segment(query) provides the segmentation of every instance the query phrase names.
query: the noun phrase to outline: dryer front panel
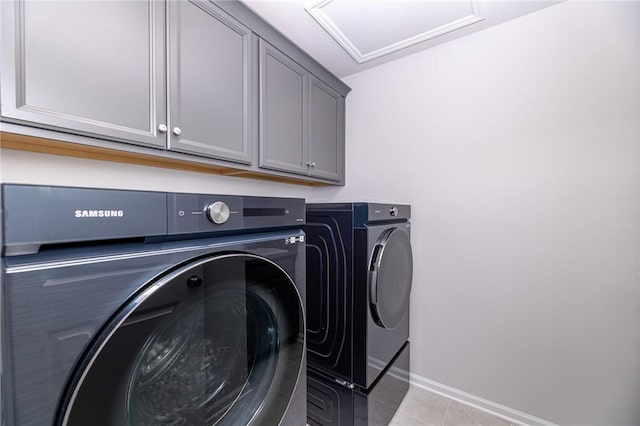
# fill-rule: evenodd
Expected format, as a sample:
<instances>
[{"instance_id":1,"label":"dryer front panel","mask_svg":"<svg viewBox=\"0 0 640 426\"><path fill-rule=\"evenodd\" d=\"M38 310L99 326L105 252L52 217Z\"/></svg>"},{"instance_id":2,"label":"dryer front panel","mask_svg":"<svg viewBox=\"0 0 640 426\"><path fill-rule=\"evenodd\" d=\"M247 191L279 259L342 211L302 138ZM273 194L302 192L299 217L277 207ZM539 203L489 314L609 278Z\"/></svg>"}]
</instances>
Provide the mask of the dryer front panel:
<instances>
[{"instance_id":1,"label":"dryer front panel","mask_svg":"<svg viewBox=\"0 0 640 426\"><path fill-rule=\"evenodd\" d=\"M368 389L376 380L391 360L395 357L409 337L409 317L413 262L410 241L410 224L405 222L383 224L355 230L355 246L362 248L355 253L354 300L359 302L354 304L354 357L362 362L354 362L354 383Z\"/></svg>"},{"instance_id":2,"label":"dryer front panel","mask_svg":"<svg viewBox=\"0 0 640 426\"><path fill-rule=\"evenodd\" d=\"M179 268L148 286L123 307L97 338L71 379L61 411L60 423L64 425L205 425L278 424L285 414L303 365L304 353L304 333L303 304L292 278L277 265L264 257L241 253L228 253L197 259Z\"/></svg>"}]
</instances>

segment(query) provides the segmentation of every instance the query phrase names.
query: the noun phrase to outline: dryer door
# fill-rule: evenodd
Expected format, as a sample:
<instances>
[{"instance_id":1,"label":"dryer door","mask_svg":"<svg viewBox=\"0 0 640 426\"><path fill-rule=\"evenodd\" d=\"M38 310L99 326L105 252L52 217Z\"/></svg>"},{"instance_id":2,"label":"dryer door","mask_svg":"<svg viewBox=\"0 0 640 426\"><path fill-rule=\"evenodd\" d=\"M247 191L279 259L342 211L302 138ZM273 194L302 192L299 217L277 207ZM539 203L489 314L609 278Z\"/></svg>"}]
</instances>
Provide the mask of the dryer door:
<instances>
[{"instance_id":1,"label":"dryer door","mask_svg":"<svg viewBox=\"0 0 640 426\"><path fill-rule=\"evenodd\" d=\"M400 228L391 228L383 233L373 250L369 269L370 295L370 304L373 317L377 324L388 329L393 329L399 324L409 309L409 299L411 288L413 267L411 246L408 234Z\"/></svg>"},{"instance_id":2,"label":"dryer door","mask_svg":"<svg viewBox=\"0 0 640 426\"><path fill-rule=\"evenodd\" d=\"M179 268L146 287L124 307L99 337L76 371L61 410L61 424L74 426L99 425L219 425L278 424L286 410L294 390L304 355L304 326L302 302L293 281L279 266L264 258L246 254L225 254L198 260Z\"/></svg>"}]
</instances>

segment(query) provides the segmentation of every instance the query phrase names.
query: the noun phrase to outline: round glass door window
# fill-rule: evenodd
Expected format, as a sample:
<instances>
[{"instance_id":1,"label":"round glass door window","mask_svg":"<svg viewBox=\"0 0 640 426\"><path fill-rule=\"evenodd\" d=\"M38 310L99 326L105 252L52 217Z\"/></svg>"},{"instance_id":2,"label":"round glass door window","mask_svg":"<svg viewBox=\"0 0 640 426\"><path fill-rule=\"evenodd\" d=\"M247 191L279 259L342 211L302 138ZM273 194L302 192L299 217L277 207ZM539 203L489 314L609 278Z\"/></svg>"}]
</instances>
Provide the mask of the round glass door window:
<instances>
[{"instance_id":1,"label":"round glass door window","mask_svg":"<svg viewBox=\"0 0 640 426\"><path fill-rule=\"evenodd\" d=\"M369 270L370 282L370 293L371 297L370 304L374 320L379 325L387 329L393 329L400 323L409 310L410 296L412 283L413 265L412 250L408 234L400 229L392 228L384 233L380 238L374 249Z\"/></svg>"},{"instance_id":2,"label":"round glass door window","mask_svg":"<svg viewBox=\"0 0 640 426\"><path fill-rule=\"evenodd\" d=\"M75 426L98 425L156 426L161 425L223 425L278 424L286 410L296 384L304 352L304 327L301 301L293 281L282 269L267 259L245 254L228 254L201 260L186 266L149 286L124 309L85 361L72 384L62 418L62 424Z\"/></svg>"}]
</instances>

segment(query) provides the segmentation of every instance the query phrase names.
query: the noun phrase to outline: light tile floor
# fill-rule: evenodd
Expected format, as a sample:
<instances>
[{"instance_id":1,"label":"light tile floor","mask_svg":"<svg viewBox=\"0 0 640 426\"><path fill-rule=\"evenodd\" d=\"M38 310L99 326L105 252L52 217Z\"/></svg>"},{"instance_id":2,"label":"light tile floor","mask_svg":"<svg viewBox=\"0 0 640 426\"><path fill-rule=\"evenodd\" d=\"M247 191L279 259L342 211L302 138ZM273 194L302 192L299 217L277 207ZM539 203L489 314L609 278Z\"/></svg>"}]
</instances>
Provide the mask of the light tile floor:
<instances>
[{"instance_id":1,"label":"light tile floor","mask_svg":"<svg viewBox=\"0 0 640 426\"><path fill-rule=\"evenodd\" d=\"M415 386L411 385L408 392L389 426L516 426L508 421L461 403L457 402Z\"/></svg>"}]
</instances>

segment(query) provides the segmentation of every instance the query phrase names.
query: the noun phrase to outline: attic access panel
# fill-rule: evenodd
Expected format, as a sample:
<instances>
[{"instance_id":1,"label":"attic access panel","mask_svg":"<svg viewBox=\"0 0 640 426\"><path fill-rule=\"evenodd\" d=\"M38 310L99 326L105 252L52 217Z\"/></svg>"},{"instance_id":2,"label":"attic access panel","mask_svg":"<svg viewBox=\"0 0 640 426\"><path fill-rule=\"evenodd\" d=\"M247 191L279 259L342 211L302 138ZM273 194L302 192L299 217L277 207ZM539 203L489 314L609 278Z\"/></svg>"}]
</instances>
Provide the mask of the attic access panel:
<instances>
[{"instance_id":1,"label":"attic access panel","mask_svg":"<svg viewBox=\"0 0 640 426\"><path fill-rule=\"evenodd\" d=\"M305 10L359 63L363 63L481 21L485 19L483 0L453 1L355 1L323 0Z\"/></svg>"}]
</instances>

